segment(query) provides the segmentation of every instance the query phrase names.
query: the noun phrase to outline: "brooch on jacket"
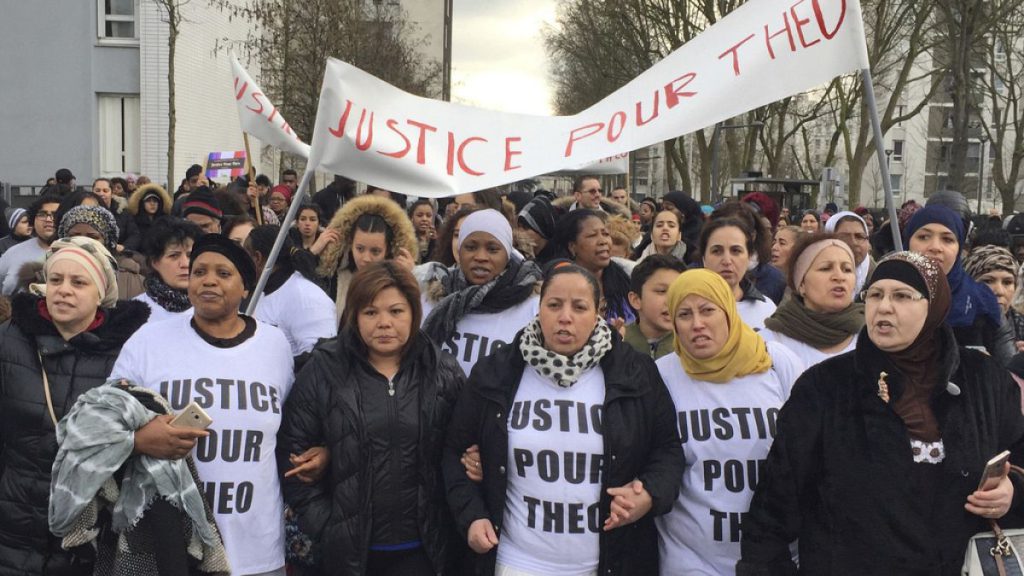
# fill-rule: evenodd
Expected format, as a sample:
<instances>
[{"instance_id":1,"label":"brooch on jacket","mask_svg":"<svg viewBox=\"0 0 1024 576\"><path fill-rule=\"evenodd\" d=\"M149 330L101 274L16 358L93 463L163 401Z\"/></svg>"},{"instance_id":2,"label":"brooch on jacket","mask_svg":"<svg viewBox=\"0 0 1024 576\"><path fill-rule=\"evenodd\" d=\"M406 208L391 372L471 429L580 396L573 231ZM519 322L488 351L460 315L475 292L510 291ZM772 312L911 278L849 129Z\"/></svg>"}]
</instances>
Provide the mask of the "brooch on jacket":
<instances>
[{"instance_id":1,"label":"brooch on jacket","mask_svg":"<svg viewBox=\"0 0 1024 576\"><path fill-rule=\"evenodd\" d=\"M877 394L884 402L888 403L890 399L888 384L887 385L886 379L888 375L884 370L880 374L877 384L878 386L878 390Z\"/></svg>"}]
</instances>

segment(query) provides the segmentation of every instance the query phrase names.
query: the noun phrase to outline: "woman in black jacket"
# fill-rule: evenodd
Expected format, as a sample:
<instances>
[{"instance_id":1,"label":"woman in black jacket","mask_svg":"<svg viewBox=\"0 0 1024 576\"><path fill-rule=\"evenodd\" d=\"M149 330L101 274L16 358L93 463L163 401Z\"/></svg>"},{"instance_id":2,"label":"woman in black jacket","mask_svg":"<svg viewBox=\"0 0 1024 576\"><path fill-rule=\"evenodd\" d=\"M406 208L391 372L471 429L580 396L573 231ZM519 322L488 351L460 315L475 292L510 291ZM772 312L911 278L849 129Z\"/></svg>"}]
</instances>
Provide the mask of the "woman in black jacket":
<instances>
[{"instance_id":1,"label":"woman in black jacket","mask_svg":"<svg viewBox=\"0 0 1024 576\"><path fill-rule=\"evenodd\" d=\"M540 313L509 345L478 361L457 405L444 454L444 470L449 502L459 530L476 554L477 573L487 575L515 570L545 576L596 571L602 575L657 575L657 536L653 518L670 510L678 492L684 466L672 402L652 360L623 343L598 314L599 286L595 278L579 266L555 267L543 284ZM483 483L471 480L461 460L464 450L478 444Z\"/></svg>"},{"instance_id":2,"label":"woman in black jacket","mask_svg":"<svg viewBox=\"0 0 1024 576\"><path fill-rule=\"evenodd\" d=\"M92 575L92 550L62 550L59 540L49 533L47 517L52 465L57 451L55 425L72 407L79 395L104 383L124 342L147 320L149 310L139 302L117 302L117 288L112 258L103 245L89 238L78 237L54 241L44 263L46 283L31 286L33 294L21 293L12 298L12 319L0 327L0 507L0 576L47 575L51 576Z\"/></svg>"},{"instance_id":3,"label":"woman in black jacket","mask_svg":"<svg viewBox=\"0 0 1024 576\"><path fill-rule=\"evenodd\" d=\"M421 318L420 294L414 277L403 267L389 260L368 265L354 275L346 296L347 304L339 336L318 346L298 377L286 403L277 446L279 469L286 472L282 486L286 503L298 514L301 530L321 546L320 570L322 574L419 576L448 573L451 522L444 499L444 488L439 464L449 418L465 377L454 359L444 354L418 329ZM318 478L315 463L300 463L296 456L313 446L327 446L329 461L323 479Z\"/></svg>"},{"instance_id":4,"label":"woman in black jacket","mask_svg":"<svg viewBox=\"0 0 1024 576\"><path fill-rule=\"evenodd\" d=\"M854 351L829 359L809 369L798 379L778 418L776 437L742 529L741 557L736 574L797 574L797 568L790 556L790 543L799 540L799 574L857 575L874 574L949 576L959 574L967 541L973 534L988 529L987 520L1003 518L1024 482L1005 476L979 490L980 477L987 460L1009 448L1012 462L1024 462L1024 421L1020 408L1020 390L990 356L958 345L945 319L951 299L946 277L937 263L914 252L899 252L881 261L864 292L867 322Z\"/></svg>"}]
</instances>

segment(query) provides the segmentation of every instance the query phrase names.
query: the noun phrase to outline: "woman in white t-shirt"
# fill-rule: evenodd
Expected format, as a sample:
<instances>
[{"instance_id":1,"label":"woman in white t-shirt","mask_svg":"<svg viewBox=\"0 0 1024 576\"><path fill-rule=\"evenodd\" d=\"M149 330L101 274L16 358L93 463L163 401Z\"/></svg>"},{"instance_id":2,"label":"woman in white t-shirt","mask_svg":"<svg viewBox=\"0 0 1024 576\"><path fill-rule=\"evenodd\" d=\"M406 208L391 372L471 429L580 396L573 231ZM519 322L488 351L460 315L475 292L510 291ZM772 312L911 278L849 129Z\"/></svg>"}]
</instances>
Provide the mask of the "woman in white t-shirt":
<instances>
[{"instance_id":1,"label":"woman in white t-shirt","mask_svg":"<svg viewBox=\"0 0 1024 576\"><path fill-rule=\"evenodd\" d=\"M648 576L657 572L658 552L653 517L668 511L675 499L683 464L670 401L653 361L625 344L599 315L600 285L586 269L567 263L550 271L541 291L540 313L510 344L478 362L457 403L448 434L443 464L449 504L459 530L475 554L476 574L506 576L593 576L606 574ZM470 465L480 473L468 474L461 455L468 446L479 443L479 458Z\"/></svg>"},{"instance_id":2,"label":"woman in white t-shirt","mask_svg":"<svg viewBox=\"0 0 1024 576\"><path fill-rule=\"evenodd\" d=\"M291 255L294 248L291 238L287 236L253 314L259 320L280 328L288 339L293 356L298 357L311 351L319 340L333 338L337 333L334 303L318 285L298 271L292 261ZM253 259L257 269L262 270L271 251L280 229L278 225L262 225L253 229L242 244Z\"/></svg>"},{"instance_id":3,"label":"woman in white t-shirt","mask_svg":"<svg viewBox=\"0 0 1024 576\"><path fill-rule=\"evenodd\" d=\"M681 274L669 287L668 302L676 336L676 354L664 356L656 363L674 403L685 462L678 498L669 514L657 518L662 575L694 574L731 575L740 556L741 525L774 437L776 418L802 368L798 359L783 346L766 342L744 322L738 313L733 290L720 275L705 269L692 269Z\"/></svg>"},{"instance_id":4,"label":"woman in white t-shirt","mask_svg":"<svg viewBox=\"0 0 1024 576\"><path fill-rule=\"evenodd\" d=\"M287 340L279 329L238 313L240 302L255 286L257 275L252 261L242 247L220 234L203 235L192 248L188 291L194 314L178 316L164 322L147 324L125 343L110 375L160 392L178 412L194 401L213 419L207 435L197 442L194 453L203 493L210 504L223 537L233 576L284 576L284 513L275 455L277 433L281 422L281 412L294 380L292 357Z\"/></svg>"},{"instance_id":5,"label":"woman in white t-shirt","mask_svg":"<svg viewBox=\"0 0 1024 576\"><path fill-rule=\"evenodd\" d=\"M735 217L724 217L709 221L701 230L700 243L704 267L718 274L726 281L735 300L738 312L744 323L757 331L764 329L764 322L777 308L772 301L758 291L748 274L751 259L751 255L755 253L755 240L754 233L745 221Z\"/></svg>"},{"instance_id":6,"label":"woman in white t-shirt","mask_svg":"<svg viewBox=\"0 0 1024 576\"><path fill-rule=\"evenodd\" d=\"M176 218L164 218L155 222L149 229L144 239L142 248L148 264L152 271L144 280L145 292L133 298L148 305L152 311L148 322L152 323L182 315L190 314L192 306L188 296L189 270L190 255L195 241L202 235L202 231L192 222Z\"/></svg>"},{"instance_id":7,"label":"woman in white t-shirt","mask_svg":"<svg viewBox=\"0 0 1024 576\"><path fill-rule=\"evenodd\" d=\"M512 246L513 238L511 226L505 216L493 209L477 210L465 217L459 228L457 265L447 268L435 263L426 273L423 330L432 340L457 359L467 375L478 360L511 342L516 333L535 317L538 309L537 291L542 274L534 262L526 261Z\"/></svg>"},{"instance_id":8,"label":"woman in white t-shirt","mask_svg":"<svg viewBox=\"0 0 1024 576\"><path fill-rule=\"evenodd\" d=\"M846 243L830 234L814 234L801 237L792 250L787 280L791 294L765 322L766 329L760 332L765 341L781 343L798 356L806 368L832 357L856 348L857 336L864 324L864 304L855 303L856 268L853 252Z\"/></svg>"}]
</instances>

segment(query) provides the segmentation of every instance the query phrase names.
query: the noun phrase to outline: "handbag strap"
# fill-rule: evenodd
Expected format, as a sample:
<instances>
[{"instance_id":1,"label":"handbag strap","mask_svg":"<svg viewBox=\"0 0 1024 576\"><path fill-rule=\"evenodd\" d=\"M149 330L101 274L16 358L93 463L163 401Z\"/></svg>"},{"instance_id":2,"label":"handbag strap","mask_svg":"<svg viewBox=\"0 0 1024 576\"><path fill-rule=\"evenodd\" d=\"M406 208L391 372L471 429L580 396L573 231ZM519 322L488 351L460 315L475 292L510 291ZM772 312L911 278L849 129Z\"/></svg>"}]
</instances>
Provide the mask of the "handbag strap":
<instances>
[{"instance_id":1,"label":"handbag strap","mask_svg":"<svg viewBox=\"0 0 1024 576\"><path fill-rule=\"evenodd\" d=\"M37 349L37 355L39 359L43 385L44 389L44 394L47 407L51 420L56 429L58 421L55 415L50 388L47 375L41 354Z\"/></svg>"},{"instance_id":2,"label":"handbag strap","mask_svg":"<svg viewBox=\"0 0 1024 576\"><path fill-rule=\"evenodd\" d=\"M1013 547L997 522L993 519L988 520L996 541L995 546L989 549L989 554L994 558L997 570L998 576L1007 576L1005 564L1005 558L1014 555ZM1024 468L1011 464L1010 472L1024 478Z\"/></svg>"},{"instance_id":3,"label":"handbag strap","mask_svg":"<svg viewBox=\"0 0 1024 576\"><path fill-rule=\"evenodd\" d=\"M994 519L990 519L989 522L996 540L996 544L990 549L989 553L995 560L997 571L999 576L1007 576L1004 557L1013 556L1013 550L1006 536L999 525Z\"/></svg>"}]
</instances>

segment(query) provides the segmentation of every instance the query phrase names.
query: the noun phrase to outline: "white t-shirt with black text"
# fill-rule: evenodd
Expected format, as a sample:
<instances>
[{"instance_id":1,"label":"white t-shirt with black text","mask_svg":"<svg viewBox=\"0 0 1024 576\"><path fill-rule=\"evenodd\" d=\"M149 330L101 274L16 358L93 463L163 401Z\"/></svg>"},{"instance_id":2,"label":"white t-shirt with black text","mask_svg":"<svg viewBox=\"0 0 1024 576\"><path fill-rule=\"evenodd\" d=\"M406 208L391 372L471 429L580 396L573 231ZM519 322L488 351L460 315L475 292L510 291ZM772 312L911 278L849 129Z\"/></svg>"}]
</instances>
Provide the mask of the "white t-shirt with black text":
<instances>
[{"instance_id":1,"label":"white t-shirt with black text","mask_svg":"<svg viewBox=\"0 0 1024 576\"><path fill-rule=\"evenodd\" d=\"M774 365L766 372L744 376L725 383L716 383L692 379L684 370L677 354L663 356L656 364L674 402L685 461L680 493L670 513L654 519L658 527L661 576L735 574L735 566L740 557L740 529L775 435L777 417L803 367L797 358L780 344L768 343L768 351Z\"/></svg>"},{"instance_id":2,"label":"white t-shirt with black text","mask_svg":"<svg viewBox=\"0 0 1024 576\"><path fill-rule=\"evenodd\" d=\"M602 423L605 383L602 369L598 366L585 371L572 387L564 388L543 377L531 366L527 364L508 417L508 445L506 506L497 551L497 564L538 576L587 576L597 570L601 529L600 510L604 448Z\"/></svg>"},{"instance_id":3,"label":"white t-shirt with black text","mask_svg":"<svg viewBox=\"0 0 1024 576\"><path fill-rule=\"evenodd\" d=\"M284 566L283 501L279 483L275 452L283 405L293 383L293 360L287 340L279 329L257 321L257 329L252 337L232 348L218 348L204 341L190 324L191 316L180 315L167 321L145 324L125 343L112 371L111 378L122 378L158 392L166 398L176 413L195 400L213 420L208 438L199 439L193 453L201 482L200 488L210 504L222 535L233 574L237 576L265 573Z\"/></svg>"},{"instance_id":4,"label":"white t-shirt with black text","mask_svg":"<svg viewBox=\"0 0 1024 576\"><path fill-rule=\"evenodd\" d=\"M539 296L533 295L522 302L503 311L494 313L471 313L464 316L457 322L455 331L446 341L437 343L443 350L449 353L458 361L467 377L477 361L504 346L513 342L516 334L536 317L539 309ZM436 303L428 302L424 297L423 306L423 318L427 317Z\"/></svg>"}]
</instances>

